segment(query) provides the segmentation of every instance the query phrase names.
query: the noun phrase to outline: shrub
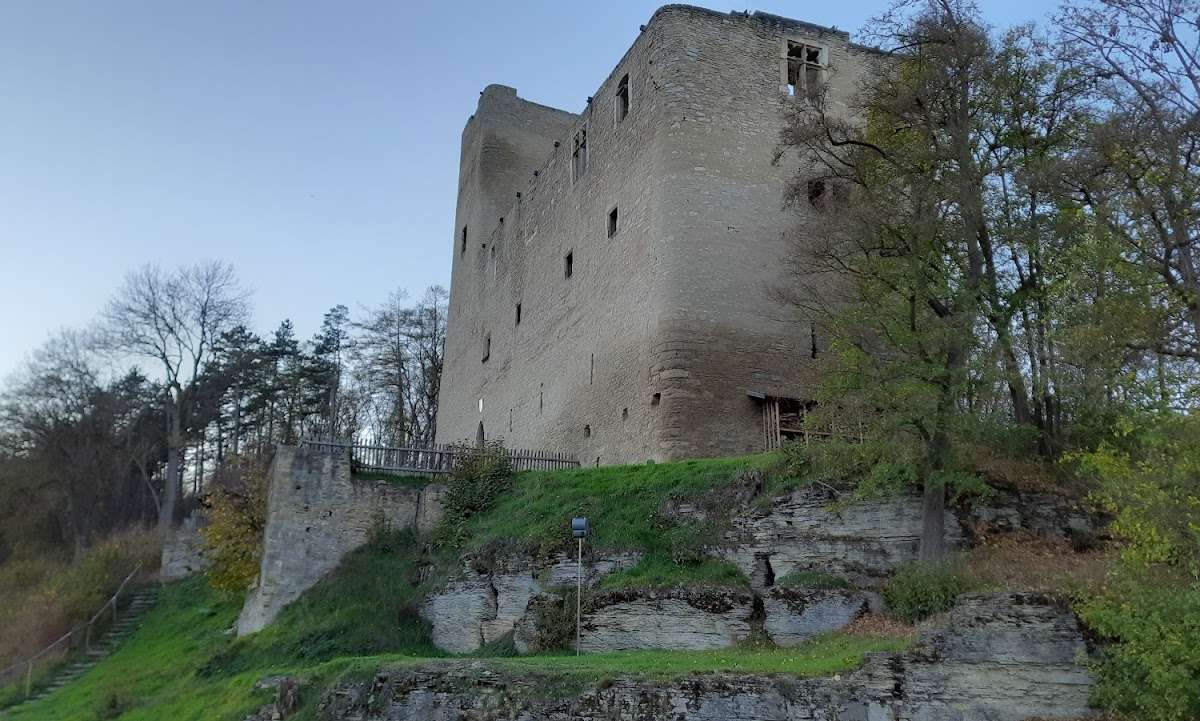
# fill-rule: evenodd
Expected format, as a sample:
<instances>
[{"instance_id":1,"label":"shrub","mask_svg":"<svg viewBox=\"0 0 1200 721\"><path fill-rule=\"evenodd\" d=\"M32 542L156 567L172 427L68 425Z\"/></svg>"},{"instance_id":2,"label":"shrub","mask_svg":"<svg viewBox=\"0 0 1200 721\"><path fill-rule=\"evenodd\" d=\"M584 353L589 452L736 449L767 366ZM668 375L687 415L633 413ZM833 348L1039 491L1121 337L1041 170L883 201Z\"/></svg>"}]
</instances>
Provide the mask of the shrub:
<instances>
[{"instance_id":1,"label":"shrub","mask_svg":"<svg viewBox=\"0 0 1200 721\"><path fill-rule=\"evenodd\" d=\"M1200 717L1200 585L1187 579L1154 572L1117 569L1104 592L1079 607L1081 618L1094 630L1112 642L1103 649L1097 669L1098 682L1092 699L1100 706L1146 721L1190 721Z\"/></svg>"},{"instance_id":2,"label":"shrub","mask_svg":"<svg viewBox=\"0 0 1200 721\"><path fill-rule=\"evenodd\" d=\"M94 706L95 717L100 720L116 719L133 709L136 705L135 699L125 690L114 684L112 687L103 689L99 694Z\"/></svg>"},{"instance_id":3,"label":"shrub","mask_svg":"<svg viewBox=\"0 0 1200 721\"><path fill-rule=\"evenodd\" d=\"M530 651L534 653L569 649L574 646L576 631L576 589L571 587L564 590L560 597L536 599L533 611L533 638L529 640Z\"/></svg>"},{"instance_id":4,"label":"shrub","mask_svg":"<svg viewBox=\"0 0 1200 721\"><path fill-rule=\"evenodd\" d=\"M1181 721L1200 718L1200 573L1200 419L1174 416L1132 419L1107 443L1074 459L1082 472L1099 480L1101 489L1093 497L1116 517L1110 529L1124 544L1102 589L1078 608L1083 621L1111 642L1102 654L1094 700L1103 707L1147 721Z\"/></svg>"},{"instance_id":5,"label":"shrub","mask_svg":"<svg viewBox=\"0 0 1200 721\"><path fill-rule=\"evenodd\" d=\"M958 595L969 589L965 577L958 567L952 564L911 563L902 567L882 588L883 599L892 613L904 621L914 623L952 608Z\"/></svg>"},{"instance_id":6,"label":"shrub","mask_svg":"<svg viewBox=\"0 0 1200 721\"><path fill-rule=\"evenodd\" d=\"M460 446L456 448L455 464L449 479L447 492L443 498L444 522L451 535L451 540L457 540L461 534L462 526L473 517L493 510L502 494L511 489L513 473L510 456L501 441L488 441L482 446Z\"/></svg>"},{"instance_id":7,"label":"shrub","mask_svg":"<svg viewBox=\"0 0 1200 721\"><path fill-rule=\"evenodd\" d=\"M219 473L217 487L210 496L210 524L203 529L204 543L212 565L208 572L209 583L215 589L229 595L243 594L259 572L266 519L269 482L267 466L261 461L235 459Z\"/></svg>"}]
</instances>

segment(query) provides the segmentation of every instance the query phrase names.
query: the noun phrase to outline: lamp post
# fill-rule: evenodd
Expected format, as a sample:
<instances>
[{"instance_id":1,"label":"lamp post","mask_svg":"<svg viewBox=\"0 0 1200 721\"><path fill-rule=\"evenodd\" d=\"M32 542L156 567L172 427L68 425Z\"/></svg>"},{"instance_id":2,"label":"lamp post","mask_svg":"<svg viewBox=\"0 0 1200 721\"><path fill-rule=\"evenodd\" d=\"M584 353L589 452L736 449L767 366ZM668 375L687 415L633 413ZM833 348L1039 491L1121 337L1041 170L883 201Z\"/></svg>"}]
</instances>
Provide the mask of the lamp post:
<instances>
[{"instance_id":1,"label":"lamp post","mask_svg":"<svg viewBox=\"0 0 1200 721\"><path fill-rule=\"evenodd\" d=\"M590 527L587 517L574 517L571 522L572 535L577 539L577 585L576 608L576 654L580 655L581 631L581 618L582 572L582 551L583 539L590 534Z\"/></svg>"}]
</instances>

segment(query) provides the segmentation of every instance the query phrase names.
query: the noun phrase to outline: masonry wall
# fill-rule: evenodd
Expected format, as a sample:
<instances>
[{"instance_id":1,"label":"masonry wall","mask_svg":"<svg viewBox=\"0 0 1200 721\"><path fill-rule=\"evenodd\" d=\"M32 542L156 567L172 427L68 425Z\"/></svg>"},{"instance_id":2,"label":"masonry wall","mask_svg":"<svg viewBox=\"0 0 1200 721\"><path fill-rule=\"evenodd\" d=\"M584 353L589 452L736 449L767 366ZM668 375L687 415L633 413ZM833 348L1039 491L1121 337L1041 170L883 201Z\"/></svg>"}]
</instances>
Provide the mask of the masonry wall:
<instances>
[{"instance_id":1,"label":"masonry wall","mask_svg":"<svg viewBox=\"0 0 1200 721\"><path fill-rule=\"evenodd\" d=\"M783 263L803 218L783 207L783 189L795 166L771 163L788 98L781 63L787 37L827 48L834 98L843 103L856 86L864 55L842 33L772 16L725 14L684 6L665 6L656 13L580 115L540 124L548 149L543 161L513 185L513 171L494 182L478 173L488 143L478 143L479 128L489 129L492 145L521 147L521 171L534 151L527 131L507 142L513 124L528 128L526 117L543 118L548 111L499 86L489 86L465 132L457 227L491 221L488 236L455 251L447 347L438 425L440 442L475 438L480 422L488 438L502 437L512 446L571 452L588 465L748 452L763 447L760 407L748 391L808 399L824 358L812 358L812 328L774 300L773 290L788 282ZM591 164L586 175L574 182L571 171L572 138L586 123ZM632 95L629 116L617 123L614 111L616 88L627 73ZM618 208L618 232L607 237L607 216ZM564 277L564 256L573 257L573 277ZM501 185L511 194L507 208L501 204Z\"/></svg>"},{"instance_id":2,"label":"masonry wall","mask_svg":"<svg viewBox=\"0 0 1200 721\"><path fill-rule=\"evenodd\" d=\"M679 6L663 8L655 19L664 26L659 75L669 122L661 138L660 205L656 241L667 279L651 364L651 384L662 390L664 419L657 442L669 457L728 455L763 448L761 406L748 392L810 400L827 359L825 341L817 333L814 357L814 327L777 299L777 292L796 283L786 259L834 223L811 205L784 209L782 192L798 167L791 157L772 163L787 105L805 101L788 96L781 60L788 39L822 47L827 54L826 84L831 109L845 114L872 53L849 42L848 34L769 15L725 15Z\"/></svg>"},{"instance_id":3,"label":"masonry wall","mask_svg":"<svg viewBox=\"0 0 1200 721\"><path fill-rule=\"evenodd\" d=\"M206 553L202 531L207 524L207 518L200 514L192 514L183 519L179 526L169 529L163 537L159 577L164 582L178 580L206 570L212 565Z\"/></svg>"},{"instance_id":4,"label":"masonry wall","mask_svg":"<svg viewBox=\"0 0 1200 721\"><path fill-rule=\"evenodd\" d=\"M357 481L351 477L349 452L334 453L303 447L279 446L272 464L263 553L258 580L248 595L237 624L239 635L256 632L272 622L285 607L337 566L345 555L366 542L371 529L381 521L396 529L430 530L440 518L443 486L433 484L421 488L399 487L382 482Z\"/></svg>"},{"instance_id":5,"label":"masonry wall","mask_svg":"<svg viewBox=\"0 0 1200 721\"><path fill-rule=\"evenodd\" d=\"M546 137L542 159L511 192L508 209L496 212L487 241L468 247L465 258L458 254L452 282L445 372L439 409L439 441L474 439L481 421L488 438L502 437L511 446L572 452L586 463L640 460L657 456L651 431L657 415L648 392L648 338L653 333L656 259L652 250L654 157L652 139L660 127L651 71L657 31L648 27L578 117L554 137ZM541 107L517 98L514 90L488 86L467 129L482 125L500 133L509 119L542 114ZM572 135L586 122L591 167L577 182L572 176ZM629 73L632 109L619 124L614 117L614 88L624 74ZM614 206L619 210L619 231L611 238L607 237L607 215ZM469 184L461 185L459 209L477 207ZM565 278L566 253L573 254L573 276ZM487 362L482 360L488 335L492 344ZM515 323L517 303L522 307L521 324ZM512 92L501 105L496 96ZM469 136L463 153L473 152Z\"/></svg>"}]
</instances>

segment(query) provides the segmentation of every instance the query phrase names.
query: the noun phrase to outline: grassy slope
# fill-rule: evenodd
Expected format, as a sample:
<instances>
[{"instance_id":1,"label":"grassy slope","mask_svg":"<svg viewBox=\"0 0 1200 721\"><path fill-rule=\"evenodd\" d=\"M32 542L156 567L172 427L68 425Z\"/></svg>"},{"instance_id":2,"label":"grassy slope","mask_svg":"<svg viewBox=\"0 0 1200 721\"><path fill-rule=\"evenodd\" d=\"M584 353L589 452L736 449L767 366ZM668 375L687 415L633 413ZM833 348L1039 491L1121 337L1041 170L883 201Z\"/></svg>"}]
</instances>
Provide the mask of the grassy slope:
<instances>
[{"instance_id":1,"label":"grassy slope","mask_svg":"<svg viewBox=\"0 0 1200 721\"><path fill-rule=\"evenodd\" d=\"M253 690L254 683L267 676L286 673L311 678L318 689L340 677L365 675L384 664L441 664L414 607L429 585L420 581L417 545L409 533L378 534L369 545L347 557L340 568L290 606L269 629L238 641L226 633L236 618L239 604L216 597L199 578L166 587L162 601L135 636L120 650L79 681L47 699L11 710L11 720L92 721L97 718L238 721L268 700L269 692ZM562 546L568 517L587 514L595 525L594 546L606 550L637 550L647 554L643 562L610 581L608 585L667 585L684 582L742 587L746 579L733 568L716 561L692 561L688 555L715 527L682 524L661 514L672 499L698 500L719 510L725 499L721 492L740 468L772 463L769 455L744 458L522 474L496 510L471 523L471 550L514 547L549 552ZM654 651L487 659L482 662L503 670L590 681L599 677L626 674L665 676L716 671L824 675L859 666L866 652L900 648L906 641L834 634L794 649L732 649L714 652L674 652ZM311 704L320 694L308 693L304 699Z\"/></svg>"},{"instance_id":2,"label":"grassy slope","mask_svg":"<svg viewBox=\"0 0 1200 721\"><path fill-rule=\"evenodd\" d=\"M213 669L212 658L229 656L230 642L225 632L237 617L237 604L215 598L200 578L166 587L161 604L149 614L143 626L122 648L74 684L41 701L11 709L5 718L14 721L88 721L107 717L124 721L238 721L268 701L271 693L254 689L255 682L267 676L286 673L314 679L317 689L339 678L363 676L382 665L439 664L440 660L388 653L366 656L340 656L329 662L291 658L279 648L292 647L306 637L300 626L284 626L252 648L235 668ZM860 665L866 652L902 649L904 640L830 634L796 649L736 649L702 652L653 651L490 659L482 661L500 671L540 674L590 680L617 675L640 675L658 678L717 671L815 676L847 671ZM329 586L323 589L329 599L338 588ZM304 699L312 703L320 694L307 694ZM338 613L336 605L326 610Z\"/></svg>"},{"instance_id":3,"label":"grassy slope","mask_svg":"<svg viewBox=\"0 0 1200 721\"><path fill-rule=\"evenodd\" d=\"M125 645L78 681L44 700L14 708L6 713L5 719L83 721L109 717L101 711L112 702L129 709L118 717L125 721L149 721L169 718L178 721L241 717L263 703L263 694L255 694L251 687L261 674L253 672L220 679L204 679L196 676L209 651L236 618L239 604L216 601L201 579L165 587L160 604L148 615L142 627Z\"/></svg>"},{"instance_id":4,"label":"grassy slope","mask_svg":"<svg viewBox=\"0 0 1200 721\"><path fill-rule=\"evenodd\" d=\"M490 550L508 551L516 549L543 557L574 549L568 531L569 519L577 515L590 518L593 533L587 544L596 551L639 551L646 556L638 566L607 579L606 587L639 585L661 587L688 583L746 588L748 580L733 566L702 557L700 549L717 535L730 507L727 501L732 481L743 468L767 468L778 461L771 453L743 457L693 460L674 463L627 465L565 471L528 472L517 475L512 491L504 496L494 511L469 522L466 550L485 554ZM694 503L709 513L709 522L684 522L664 514L674 500Z\"/></svg>"}]
</instances>

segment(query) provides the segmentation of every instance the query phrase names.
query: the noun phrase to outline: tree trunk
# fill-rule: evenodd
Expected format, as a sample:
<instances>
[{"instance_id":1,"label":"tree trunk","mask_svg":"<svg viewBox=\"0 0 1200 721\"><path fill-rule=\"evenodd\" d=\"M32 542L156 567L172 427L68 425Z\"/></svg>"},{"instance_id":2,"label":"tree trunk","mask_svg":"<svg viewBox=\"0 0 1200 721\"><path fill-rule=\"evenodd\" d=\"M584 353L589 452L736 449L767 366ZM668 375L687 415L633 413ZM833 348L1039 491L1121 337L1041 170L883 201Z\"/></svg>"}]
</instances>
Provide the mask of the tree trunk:
<instances>
[{"instance_id":1,"label":"tree trunk","mask_svg":"<svg viewBox=\"0 0 1200 721\"><path fill-rule=\"evenodd\" d=\"M950 386L942 389L942 397L939 401L938 416L935 420L936 427L928 447L930 460L923 484L922 519L922 527L918 557L921 562L936 563L942 561L945 553L944 537L945 488L938 472L944 469L944 459L949 447L949 438L946 430L948 415L953 403L953 399ZM949 359L947 365L952 367L957 364L953 359Z\"/></svg>"},{"instance_id":2,"label":"tree trunk","mask_svg":"<svg viewBox=\"0 0 1200 721\"><path fill-rule=\"evenodd\" d=\"M234 423L232 441L232 454L236 457L239 455L242 420L242 404L241 391L239 390L235 396L234 405Z\"/></svg>"},{"instance_id":3,"label":"tree trunk","mask_svg":"<svg viewBox=\"0 0 1200 721\"><path fill-rule=\"evenodd\" d=\"M167 414L167 434L168 438L167 469L159 513L158 527L161 534L165 534L174 526L176 509L180 493L182 480L180 456L183 445L179 401L173 391L168 391Z\"/></svg>"},{"instance_id":4,"label":"tree trunk","mask_svg":"<svg viewBox=\"0 0 1200 721\"><path fill-rule=\"evenodd\" d=\"M945 493L944 485L939 481L934 481L927 477L924 485L922 511L922 527L919 552L919 561L930 563L938 563L944 559L944 527Z\"/></svg>"}]
</instances>

